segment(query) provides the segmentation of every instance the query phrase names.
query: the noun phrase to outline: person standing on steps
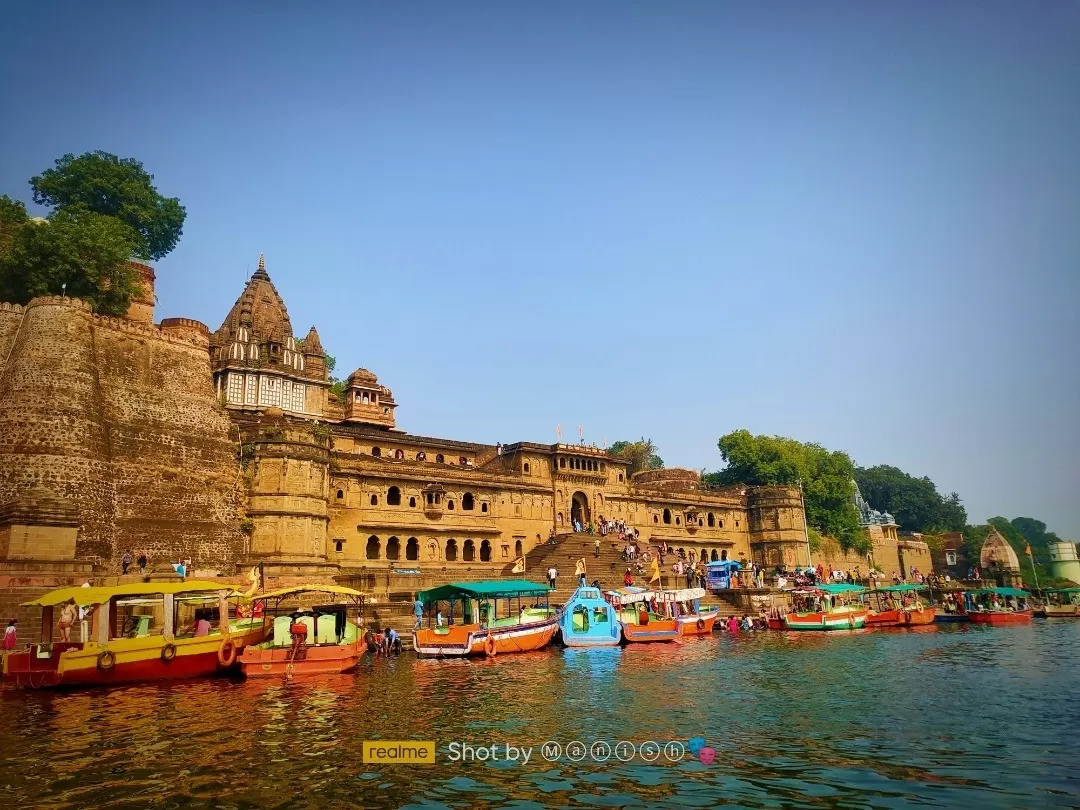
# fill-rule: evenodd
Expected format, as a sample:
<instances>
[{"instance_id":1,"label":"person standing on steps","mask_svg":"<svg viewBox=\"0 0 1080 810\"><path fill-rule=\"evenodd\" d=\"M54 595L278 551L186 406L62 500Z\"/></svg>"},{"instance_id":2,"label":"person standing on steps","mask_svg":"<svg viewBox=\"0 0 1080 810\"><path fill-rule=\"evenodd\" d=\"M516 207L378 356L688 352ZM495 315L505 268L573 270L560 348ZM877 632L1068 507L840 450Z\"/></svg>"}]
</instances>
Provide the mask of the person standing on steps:
<instances>
[{"instance_id":1,"label":"person standing on steps","mask_svg":"<svg viewBox=\"0 0 1080 810\"><path fill-rule=\"evenodd\" d=\"M594 556L599 558L600 554L601 541L599 537L597 537L594 542Z\"/></svg>"},{"instance_id":2,"label":"person standing on steps","mask_svg":"<svg viewBox=\"0 0 1080 810\"><path fill-rule=\"evenodd\" d=\"M124 552L121 562L122 564L122 575L127 575L129 568L131 564L132 560L131 552L129 550Z\"/></svg>"},{"instance_id":3,"label":"person standing on steps","mask_svg":"<svg viewBox=\"0 0 1080 810\"><path fill-rule=\"evenodd\" d=\"M575 572L578 578L579 586L583 588L586 584L586 565L584 557L577 560Z\"/></svg>"},{"instance_id":4,"label":"person standing on steps","mask_svg":"<svg viewBox=\"0 0 1080 810\"><path fill-rule=\"evenodd\" d=\"M547 574L550 588L555 590L556 584L556 580L558 573L556 567L553 565L548 569Z\"/></svg>"},{"instance_id":5,"label":"person standing on steps","mask_svg":"<svg viewBox=\"0 0 1080 810\"><path fill-rule=\"evenodd\" d=\"M146 568L148 563L148 559L147 552L144 550L139 553L137 559L137 563L140 570L140 574L145 574Z\"/></svg>"}]
</instances>

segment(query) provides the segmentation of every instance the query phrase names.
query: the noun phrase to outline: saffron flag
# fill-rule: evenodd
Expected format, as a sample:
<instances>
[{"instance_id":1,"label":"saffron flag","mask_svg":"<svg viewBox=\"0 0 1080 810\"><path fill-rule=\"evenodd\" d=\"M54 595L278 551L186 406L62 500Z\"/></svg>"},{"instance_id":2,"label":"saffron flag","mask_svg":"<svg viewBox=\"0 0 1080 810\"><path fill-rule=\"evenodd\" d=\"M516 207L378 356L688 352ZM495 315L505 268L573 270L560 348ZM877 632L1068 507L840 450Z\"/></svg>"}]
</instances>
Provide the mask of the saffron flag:
<instances>
[{"instance_id":1,"label":"saffron flag","mask_svg":"<svg viewBox=\"0 0 1080 810\"><path fill-rule=\"evenodd\" d=\"M661 572L659 566L658 557L653 557L651 574L649 582L661 582Z\"/></svg>"},{"instance_id":2,"label":"saffron flag","mask_svg":"<svg viewBox=\"0 0 1080 810\"><path fill-rule=\"evenodd\" d=\"M1028 543L1025 548L1025 552L1029 557L1033 556L1031 548L1030 543Z\"/></svg>"},{"instance_id":3,"label":"saffron flag","mask_svg":"<svg viewBox=\"0 0 1080 810\"><path fill-rule=\"evenodd\" d=\"M525 574L525 557L519 557L515 562L512 569L512 573L517 574Z\"/></svg>"}]
</instances>

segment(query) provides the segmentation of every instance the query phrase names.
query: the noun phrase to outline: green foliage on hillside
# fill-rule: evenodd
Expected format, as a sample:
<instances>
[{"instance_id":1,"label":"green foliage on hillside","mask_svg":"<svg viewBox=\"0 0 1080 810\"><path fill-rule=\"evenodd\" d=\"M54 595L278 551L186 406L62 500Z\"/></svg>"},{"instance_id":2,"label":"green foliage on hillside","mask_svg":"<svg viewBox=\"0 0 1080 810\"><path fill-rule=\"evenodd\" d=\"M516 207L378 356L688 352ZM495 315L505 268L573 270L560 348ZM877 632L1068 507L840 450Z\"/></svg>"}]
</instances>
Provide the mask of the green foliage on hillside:
<instances>
[{"instance_id":1,"label":"green foliage on hillside","mask_svg":"<svg viewBox=\"0 0 1080 810\"><path fill-rule=\"evenodd\" d=\"M916 478L895 467L887 465L878 465L870 468L855 467L855 479L865 500L876 509L891 513L901 527L908 530L927 533L961 531L967 522L967 515L957 492L942 497L933 481L928 477Z\"/></svg>"}]
</instances>

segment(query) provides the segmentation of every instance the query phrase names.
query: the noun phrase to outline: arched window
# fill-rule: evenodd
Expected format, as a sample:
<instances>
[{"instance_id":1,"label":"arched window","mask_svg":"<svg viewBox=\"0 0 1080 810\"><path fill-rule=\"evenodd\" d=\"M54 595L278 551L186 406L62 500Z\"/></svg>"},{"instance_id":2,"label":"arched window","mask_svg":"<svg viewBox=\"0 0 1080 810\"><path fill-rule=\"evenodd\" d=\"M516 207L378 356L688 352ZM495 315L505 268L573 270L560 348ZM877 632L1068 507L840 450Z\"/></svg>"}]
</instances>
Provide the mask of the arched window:
<instances>
[{"instance_id":1,"label":"arched window","mask_svg":"<svg viewBox=\"0 0 1080 810\"><path fill-rule=\"evenodd\" d=\"M410 561L415 561L419 559L419 551L418 540L414 537L410 537L407 542L406 547L406 559Z\"/></svg>"},{"instance_id":2,"label":"arched window","mask_svg":"<svg viewBox=\"0 0 1080 810\"><path fill-rule=\"evenodd\" d=\"M462 495L462 510L470 511L474 509L474 497L472 493L467 492Z\"/></svg>"},{"instance_id":3,"label":"arched window","mask_svg":"<svg viewBox=\"0 0 1080 810\"><path fill-rule=\"evenodd\" d=\"M527 461L523 465L523 471L525 475L530 474L530 465Z\"/></svg>"},{"instance_id":4,"label":"arched window","mask_svg":"<svg viewBox=\"0 0 1080 810\"><path fill-rule=\"evenodd\" d=\"M376 494L372 494L370 498L370 505L373 506L377 506L378 504L378 497Z\"/></svg>"},{"instance_id":5,"label":"arched window","mask_svg":"<svg viewBox=\"0 0 1080 810\"><path fill-rule=\"evenodd\" d=\"M480 562L491 562L491 543L487 540L482 540L480 548Z\"/></svg>"},{"instance_id":6,"label":"arched window","mask_svg":"<svg viewBox=\"0 0 1080 810\"><path fill-rule=\"evenodd\" d=\"M699 527L702 526L703 526L703 520L700 518L698 518L697 522Z\"/></svg>"},{"instance_id":7,"label":"arched window","mask_svg":"<svg viewBox=\"0 0 1080 810\"><path fill-rule=\"evenodd\" d=\"M523 551L521 539L515 541L515 557L519 558L523 555Z\"/></svg>"},{"instance_id":8,"label":"arched window","mask_svg":"<svg viewBox=\"0 0 1080 810\"><path fill-rule=\"evenodd\" d=\"M416 506L416 501L415 497L410 497L409 502L410 509L411 508L415 508Z\"/></svg>"},{"instance_id":9,"label":"arched window","mask_svg":"<svg viewBox=\"0 0 1080 810\"><path fill-rule=\"evenodd\" d=\"M387 505L396 506L400 505L401 501L401 490L396 486L391 486L387 492L386 501Z\"/></svg>"},{"instance_id":10,"label":"arched window","mask_svg":"<svg viewBox=\"0 0 1080 810\"><path fill-rule=\"evenodd\" d=\"M735 520L735 527L738 528L740 524L739 525L739 520Z\"/></svg>"},{"instance_id":11,"label":"arched window","mask_svg":"<svg viewBox=\"0 0 1080 810\"><path fill-rule=\"evenodd\" d=\"M457 541L452 538L447 540L445 555L445 559L448 561L457 561Z\"/></svg>"},{"instance_id":12,"label":"arched window","mask_svg":"<svg viewBox=\"0 0 1080 810\"><path fill-rule=\"evenodd\" d=\"M680 521L682 520L678 517L676 517L675 520L675 525L681 525ZM671 521L666 521L669 522Z\"/></svg>"},{"instance_id":13,"label":"arched window","mask_svg":"<svg viewBox=\"0 0 1080 810\"><path fill-rule=\"evenodd\" d=\"M451 511L455 510L454 509L454 500L450 498L447 502L447 509Z\"/></svg>"},{"instance_id":14,"label":"arched window","mask_svg":"<svg viewBox=\"0 0 1080 810\"><path fill-rule=\"evenodd\" d=\"M560 458L559 461L559 466L562 470L566 468L566 459L564 458Z\"/></svg>"},{"instance_id":15,"label":"arched window","mask_svg":"<svg viewBox=\"0 0 1080 810\"><path fill-rule=\"evenodd\" d=\"M400 541L396 536L388 539L386 547L386 559L391 560L398 560L400 557Z\"/></svg>"},{"instance_id":16,"label":"arched window","mask_svg":"<svg viewBox=\"0 0 1080 810\"><path fill-rule=\"evenodd\" d=\"M624 476L621 472L618 476L618 480L621 484L624 480Z\"/></svg>"},{"instance_id":17,"label":"arched window","mask_svg":"<svg viewBox=\"0 0 1080 810\"><path fill-rule=\"evenodd\" d=\"M715 518L714 513L710 512L707 515L707 522L709 527L714 527L715 523Z\"/></svg>"},{"instance_id":18,"label":"arched window","mask_svg":"<svg viewBox=\"0 0 1080 810\"><path fill-rule=\"evenodd\" d=\"M714 561L718 561L718 556L717 552L714 548L710 554L711 561L716 562Z\"/></svg>"},{"instance_id":19,"label":"arched window","mask_svg":"<svg viewBox=\"0 0 1080 810\"><path fill-rule=\"evenodd\" d=\"M700 559L703 563L708 561L707 549L701 549L700 554Z\"/></svg>"},{"instance_id":20,"label":"arched window","mask_svg":"<svg viewBox=\"0 0 1080 810\"><path fill-rule=\"evenodd\" d=\"M435 459L437 463L444 463L445 459L443 454L437 454Z\"/></svg>"},{"instance_id":21,"label":"arched window","mask_svg":"<svg viewBox=\"0 0 1080 810\"><path fill-rule=\"evenodd\" d=\"M723 520L721 519L717 521L718 525L719 526L717 527L722 529L724 526Z\"/></svg>"},{"instance_id":22,"label":"arched window","mask_svg":"<svg viewBox=\"0 0 1080 810\"><path fill-rule=\"evenodd\" d=\"M462 561L471 562L475 560L475 547L474 542L470 539L466 539L463 544L462 551Z\"/></svg>"},{"instance_id":23,"label":"arched window","mask_svg":"<svg viewBox=\"0 0 1080 810\"><path fill-rule=\"evenodd\" d=\"M372 536L368 538L365 550L365 557L369 560L376 560L380 559L381 544L379 538L375 536Z\"/></svg>"},{"instance_id":24,"label":"arched window","mask_svg":"<svg viewBox=\"0 0 1080 810\"><path fill-rule=\"evenodd\" d=\"M343 542L345 541L339 540L335 540L335 551L339 553L343 552Z\"/></svg>"},{"instance_id":25,"label":"arched window","mask_svg":"<svg viewBox=\"0 0 1080 810\"><path fill-rule=\"evenodd\" d=\"M721 551L721 560L724 561L728 559L728 552L726 549Z\"/></svg>"},{"instance_id":26,"label":"arched window","mask_svg":"<svg viewBox=\"0 0 1080 810\"><path fill-rule=\"evenodd\" d=\"M338 489L336 495L336 496L338 500L342 500L344 497L344 493L342 489Z\"/></svg>"},{"instance_id":27,"label":"arched window","mask_svg":"<svg viewBox=\"0 0 1080 810\"><path fill-rule=\"evenodd\" d=\"M670 509L666 508L663 511L663 522L666 524L671 524L672 520L671 517L671 513Z\"/></svg>"},{"instance_id":28,"label":"arched window","mask_svg":"<svg viewBox=\"0 0 1080 810\"><path fill-rule=\"evenodd\" d=\"M401 448L394 450L394 458L397 460L404 460L405 456L404 452Z\"/></svg>"},{"instance_id":29,"label":"arched window","mask_svg":"<svg viewBox=\"0 0 1080 810\"><path fill-rule=\"evenodd\" d=\"M378 447L373 447L371 453L372 457L381 457L381 449Z\"/></svg>"},{"instance_id":30,"label":"arched window","mask_svg":"<svg viewBox=\"0 0 1080 810\"><path fill-rule=\"evenodd\" d=\"M653 517L654 523L655 524L659 522L658 516L654 515Z\"/></svg>"},{"instance_id":31,"label":"arched window","mask_svg":"<svg viewBox=\"0 0 1080 810\"><path fill-rule=\"evenodd\" d=\"M487 513L488 511L488 505L486 502L482 502L481 505L481 512L483 513Z\"/></svg>"},{"instance_id":32,"label":"arched window","mask_svg":"<svg viewBox=\"0 0 1080 810\"><path fill-rule=\"evenodd\" d=\"M416 460L419 461L425 461L426 459L426 453L422 451L418 451L416 455Z\"/></svg>"}]
</instances>

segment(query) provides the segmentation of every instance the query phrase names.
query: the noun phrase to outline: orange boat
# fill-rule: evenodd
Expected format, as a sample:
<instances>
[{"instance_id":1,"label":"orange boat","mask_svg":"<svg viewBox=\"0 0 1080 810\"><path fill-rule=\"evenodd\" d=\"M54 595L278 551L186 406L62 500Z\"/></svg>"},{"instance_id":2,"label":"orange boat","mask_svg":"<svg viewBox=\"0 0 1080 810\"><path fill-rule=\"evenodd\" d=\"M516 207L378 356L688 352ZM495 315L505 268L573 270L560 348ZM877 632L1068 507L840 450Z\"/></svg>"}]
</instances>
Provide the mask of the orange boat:
<instances>
[{"instance_id":1,"label":"orange boat","mask_svg":"<svg viewBox=\"0 0 1080 810\"><path fill-rule=\"evenodd\" d=\"M263 619L267 641L246 647L240 657L241 670L246 677L256 677L343 673L355 668L367 648L359 627L362 620L364 596L361 592L341 586L313 584L290 587L258 595L253 601L263 606ZM315 604L304 606L299 602L314 602L312 598L300 599L305 594L318 595L329 594L334 598L331 604ZM286 607L281 603L289 597L297 597L297 604ZM354 614L355 621L350 620L350 613Z\"/></svg>"},{"instance_id":2,"label":"orange boat","mask_svg":"<svg viewBox=\"0 0 1080 810\"><path fill-rule=\"evenodd\" d=\"M622 639L624 644L675 641L680 635L679 622L677 618L666 616L656 610L657 594L642 588L630 586L606 592L607 600L618 610L618 618L622 626Z\"/></svg>"},{"instance_id":3,"label":"orange boat","mask_svg":"<svg viewBox=\"0 0 1080 810\"><path fill-rule=\"evenodd\" d=\"M1029 601L1031 594L1025 590L1009 587L997 587L965 592L966 612L972 623L998 625L1009 625L1030 623L1033 618L1033 612Z\"/></svg>"},{"instance_id":4,"label":"orange boat","mask_svg":"<svg viewBox=\"0 0 1080 810\"><path fill-rule=\"evenodd\" d=\"M413 645L418 655L436 657L486 655L490 657L502 654L539 650L550 643L559 627L559 615L548 604L549 588L545 585L522 580L495 580L450 584L420 592L417 597L425 606L429 626L413 630ZM461 623L455 623L455 608L461 604ZM498 616L501 600L505 600L503 615ZM446 616L441 609L441 604L447 605ZM522 604L523 597L533 605Z\"/></svg>"},{"instance_id":5,"label":"orange boat","mask_svg":"<svg viewBox=\"0 0 1080 810\"><path fill-rule=\"evenodd\" d=\"M864 625L869 628L928 625L934 623L936 612L934 607L923 604L917 595L919 591L926 590L927 586L920 584L899 584L878 589L870 594L872 600L876 599L876 609L871 609Z\"/></svg>"},{"instance_id":6,"label":"orange boat","mask_svg":"<svg viewBox=\"0 0 1080 810\"><path fill-rule=\"evenodd\" d=\"M100 685L178 679L219 674L233 668L239 654L248 644L260 642L266 634L261 619L229 619L229 599L236 596L231 585L207 581L133 583L108 587L72 587L55 590L23 605L42 608L41 642L3 656L3 680L21 687L46 688ZM70 628L81 630L79 641L52 642L54 608L62 605L89 610L87 620Z\"/></svg>"},{"instance_id":7,"label":"orange boat","mask_svg":"<svg viewBox=\"0 0 1080 810\"><path fill-rule=\"evenodd\" d=\"M707 596L704 588L690 588L671 591L659 591L658 596L658 603L664 606L666 615L677 620L679 635L686 636L712 634L719 608L715 607L700 610L699 600Z\"/></svg>"}]
</instances>

